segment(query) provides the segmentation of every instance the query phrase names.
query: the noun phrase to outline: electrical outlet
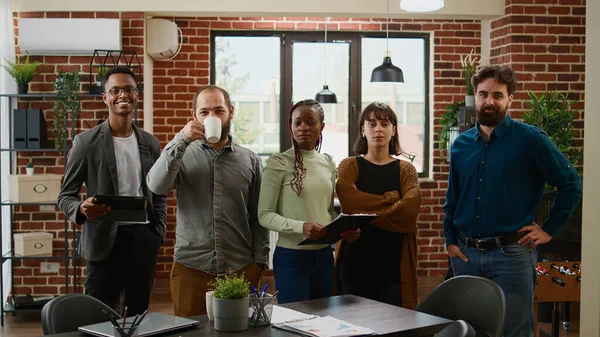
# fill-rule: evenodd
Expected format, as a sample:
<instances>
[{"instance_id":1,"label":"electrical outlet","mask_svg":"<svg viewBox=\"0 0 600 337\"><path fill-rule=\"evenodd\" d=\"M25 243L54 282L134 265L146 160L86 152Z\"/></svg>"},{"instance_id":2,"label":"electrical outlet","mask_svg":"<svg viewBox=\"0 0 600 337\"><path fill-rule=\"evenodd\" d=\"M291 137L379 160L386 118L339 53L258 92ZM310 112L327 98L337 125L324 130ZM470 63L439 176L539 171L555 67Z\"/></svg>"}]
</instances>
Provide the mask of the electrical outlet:
<instances>
[{"instance_id":1,"label":"electrical outlet","mask_svg":"<svg viewBox=\"0 0 600 337\"><path fill-rule=\"evenodd\" d=\"M59 272L60 264L57 262L41 262L40 265L40 272L43 273L57 273Z\"/></svg>"},{"instance_id":2,"label":"electrical outlet","mask_svg":"<svg viewBox=\"0 0 600 337\"><path fill-rule=\"evenodd\" d=\"M55 208L56 209L54 205L40 205L39 208L40 212L55 212Z\"/></svg>"}]
</instances>

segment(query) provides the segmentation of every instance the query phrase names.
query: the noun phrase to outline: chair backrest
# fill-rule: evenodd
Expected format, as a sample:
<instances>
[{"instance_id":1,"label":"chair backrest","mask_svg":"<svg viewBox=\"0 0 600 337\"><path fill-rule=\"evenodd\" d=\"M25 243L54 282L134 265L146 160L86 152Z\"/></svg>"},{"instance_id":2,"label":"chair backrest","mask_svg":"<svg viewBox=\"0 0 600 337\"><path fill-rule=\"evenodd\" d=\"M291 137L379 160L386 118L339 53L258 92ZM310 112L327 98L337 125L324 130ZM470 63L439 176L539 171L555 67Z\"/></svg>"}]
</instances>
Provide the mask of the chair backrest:
<instances>
[{"instance_id":1,"label":"chair backrest","mask_svg":"<svg viewBox=\"0 0 600 337\"><path fill-rule=\"evenodd\" d=\"M475 330L485 333L492 337L501 337L503 334L506 312L505 296L501 288L494 282L488 279L475 276L461 275L452 278L444 282L434 289L431 294L421 301L414 310L453 320L463 320L470 324Z\"/></svg>"},{"instance_id":2,"label":"chair backrest","mask_svg":"<svg viewBox=\"0 0 600 337\"><path fill-rule=\"evenodd\" d=\"M73 293L60 296L53 299L44 306L41 313L42 327L44 335L72 332L76 332L80 326L83 326L108 321L109 319L102 313L102 309L115 316L119 320L121 316L108 306L94 297L79 293Z\"/></svg>"},{"instance_id":3,"label":"chair backrest","mask_svg":"<svg viewBox=\"0 0 600 337\"><path fill-rule=\"evenodd\" d=\"M435 337L475 337L476 333L472 326L462 320L459 320L452 323L436 334L435 333Z\"/></svg>"}]
</instances>

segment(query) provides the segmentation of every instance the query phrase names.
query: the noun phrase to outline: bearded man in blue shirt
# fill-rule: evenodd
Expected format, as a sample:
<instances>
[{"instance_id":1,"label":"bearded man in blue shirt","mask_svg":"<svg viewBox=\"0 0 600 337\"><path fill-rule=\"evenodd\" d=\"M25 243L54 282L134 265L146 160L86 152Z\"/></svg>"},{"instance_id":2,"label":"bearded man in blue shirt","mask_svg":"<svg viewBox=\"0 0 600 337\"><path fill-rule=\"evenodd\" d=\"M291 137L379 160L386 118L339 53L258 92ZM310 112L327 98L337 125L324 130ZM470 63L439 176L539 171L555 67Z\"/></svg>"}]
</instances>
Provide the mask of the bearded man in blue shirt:
<instances>
[{"instance_id":1,"label":"bearded man in blue shirt","mask_svg":"<svg viewBox=\"0 0 600 337\"><path fill-rule=\"evenodd\" d=\"M537 128L512 119L507 115L517 83L514 71L506 65L480 66L471 80L475 89L477 121L476 126L460 135L452 146L449 181L444 208L444 229L447 249L455 275L472 275L485 277L494 281L502 288L506 299L506 320L504 336L534 336L533 298L535 289L537 253L536 246L550 241L567 223L581 198L582 190L581 180L572 165L550 140L545 132ZM541 226L534 222L545 184L556 187L556 196L547 220Z\"/></svg>"}]
</instances>

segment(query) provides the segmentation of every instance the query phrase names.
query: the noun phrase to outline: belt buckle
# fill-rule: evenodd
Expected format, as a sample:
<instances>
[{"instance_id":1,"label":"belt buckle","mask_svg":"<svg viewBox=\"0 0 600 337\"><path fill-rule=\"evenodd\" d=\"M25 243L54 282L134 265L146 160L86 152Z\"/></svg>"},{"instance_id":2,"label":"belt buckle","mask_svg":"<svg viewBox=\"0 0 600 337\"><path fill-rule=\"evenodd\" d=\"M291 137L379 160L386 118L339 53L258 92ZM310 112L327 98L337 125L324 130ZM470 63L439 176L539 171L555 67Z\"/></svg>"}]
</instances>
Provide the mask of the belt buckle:
<instances>
[{"instance_id":1,"label":"belt buckle","mask_svg":"<svg viewBox=\"0 0 600 337\"><path fill-rule=\"evenodd\" d=\"M479 250L481 251L485 249L480 248L480 242L482 242L482 240L477 239L473 240L475 241L475 247Z\"/></svg>"}]
</instances>

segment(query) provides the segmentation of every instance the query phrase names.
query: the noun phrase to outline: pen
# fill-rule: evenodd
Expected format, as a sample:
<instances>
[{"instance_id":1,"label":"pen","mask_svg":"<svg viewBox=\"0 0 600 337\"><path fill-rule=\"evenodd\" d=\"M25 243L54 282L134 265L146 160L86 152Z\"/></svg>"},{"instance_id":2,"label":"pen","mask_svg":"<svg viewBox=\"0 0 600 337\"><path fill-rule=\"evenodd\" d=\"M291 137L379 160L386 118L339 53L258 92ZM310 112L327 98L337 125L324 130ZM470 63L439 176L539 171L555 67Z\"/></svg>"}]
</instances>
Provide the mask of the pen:
<instances>
[{"instance_id":1,"label":"pen","mask_svg":"<svg viewBox=\"0 0 600 337\"><path fill-rule=\"evenodd\" d=\"M137 314L134 319L132 323L132 328L136 326L136 322L139 317L139 314Z\"/></svg>"},{"instance_id":2,"label":"pen","mask_svg":"<svg viewBox=\"0 0 600 337\"><path fill-rule=\"evenodd\" d=\"M251 288L253 292L256 296L258 298L260 297L255 286L253 285L251 285Z\"/></svg>"},{"instance_id":3,"label":"pen","mask_svg":"<svg viewBox=\"0 0 600 337\"><path fill-rule=\"evenodd\" d=\"M136 326L139 326L142 322L148 311L149 310L145 310L141 317L140 318L137 322Z\"/></svg>"},{"instance_id":4,"label":"pen","mask_svg":"<svg viewBox=\"0 0 600 337\"><path fill-rule=\"evenodd\" d=\"M105 310L102 310L102 313L110 320L113 325L113 326L117 327L119 326L118 322L114 319L114 317Z\"/></svg>"},{"instance_id":5,"label":"pen","mask_svg":"<svg viewBox=\"0 0 600 337\"><path fill-rule=\"evenodd\" d=\"M122 327L125 328L126 321L127 317L127 313L128 309L127 306L125 306L124 311L123 320Z\"/></svg>"},{"instance_id":6,"label":"pen","mask_svg":"<svg viewBox=\"0 0 600 337\"><path fill-rule=\"evenodd\" d=\"M268 285L269 284L265 284L265 287L264 285L260 298L261 296L261 298L265 296Z\"/></svg>"}]
</instances>

